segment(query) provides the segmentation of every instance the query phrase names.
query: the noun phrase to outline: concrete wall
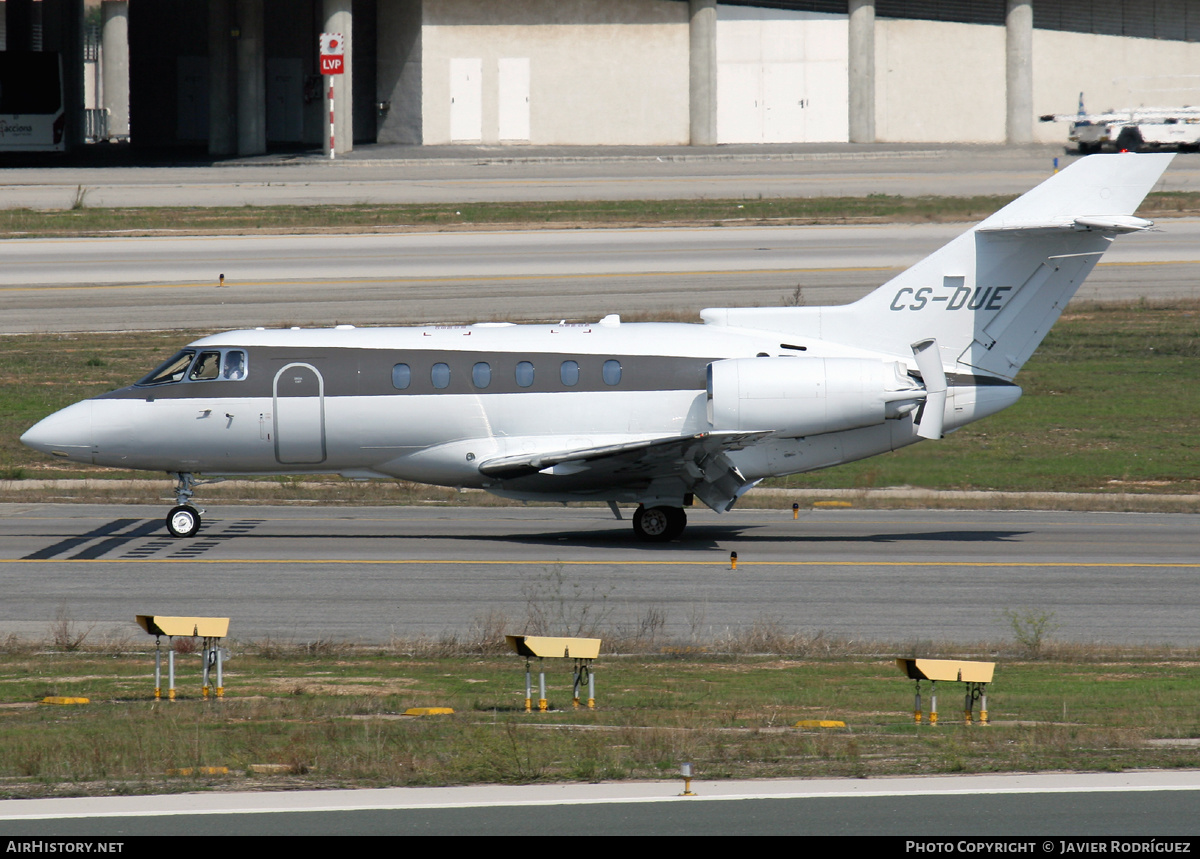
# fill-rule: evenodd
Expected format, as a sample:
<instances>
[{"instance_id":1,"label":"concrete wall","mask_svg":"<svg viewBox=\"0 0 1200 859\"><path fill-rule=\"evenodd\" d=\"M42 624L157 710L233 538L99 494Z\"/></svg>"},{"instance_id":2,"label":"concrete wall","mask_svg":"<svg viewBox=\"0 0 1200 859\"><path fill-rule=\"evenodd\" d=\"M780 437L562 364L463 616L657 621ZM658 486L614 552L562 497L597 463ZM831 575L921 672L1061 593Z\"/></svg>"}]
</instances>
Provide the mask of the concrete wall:
<instances>
[{"instance_id":1,"label":"concrete wall","mask_svg":"<svg viewBox=\"0 0 1200 859\"><path fill-rule=\"evenodd\" d=\"M1200 43L1093 35L1034 29L1034 88L1033 107L1035 115L1071 113L1076 109L1079 93L1083 91L1087 110L1094 113L1130 107L1174 107L1200 104ZM1034 125L1035 139L1041 142L1066 142L1068 123L1038 123Z\"/></svg>"},{"instance_id":2,"label":"concrete wall","mask_svg":"<svg viewBox=\"0 0 1200 859\"><path fill-rule=\"evenodd\" d=\"M378 5L377 36L379 51L377 74L377 101L386 106L380 118L378 141L382 143L418 144L422 142L422 41L421 36L422 0L381 0Z\"/></svg>"},{"instance_id":3,"label":"concrete wall","mask_svg":"<svg viewBox=\"0 0 1200 859\"><path fill-rule=\"evenodd\" d=\"M719 143L798 142L845 142L848 138L848 16L721 5L718 9L717 42L718 81L717 114L717 138Z\"/></svg>"},{"instance_id":4,"label":"concrete wall","mask_svg":"<svg viewBox=\"0 0 1200 859\"><path fill-rule=\"evenodd\" d=\"M1005 76L1005 31L1004 27L876 18L876 132L880 142L1004 142L1006 133ZM1200 104L1200 43L1130 38L1035 29L1033 33L1033 115L1074 112L1081 91L1091 112L1134 106L1175 106ZM1067 123L1033 123L1034 141L1066 144Z\"/></svg>"},{"instance_id":5,"label":"concrete wall","mask_svg":"<svg viewBox=\"0 0 1200 859\"><path fill-rule=\"evenodd\" d=\"M688 4L666 0L517 0L482 4L468 0L425 0L421 45L422 81L422 141L427 144L458 142L526 142L542 145L597 144L685 144L689 141Z\"/></svg>"},{"instance_id":6,"label":"concrete wall","mask_svg":"<svg viewBox=\"0 0 1200 859\"><path fill-rule=\"evenodd\" d=\"M1005 70L1005 27L876 18L876 139L881 142L1004 142L1006 134ZM1035 63L1035 82L1039 73Z\"/></svg>"}]
</instances>

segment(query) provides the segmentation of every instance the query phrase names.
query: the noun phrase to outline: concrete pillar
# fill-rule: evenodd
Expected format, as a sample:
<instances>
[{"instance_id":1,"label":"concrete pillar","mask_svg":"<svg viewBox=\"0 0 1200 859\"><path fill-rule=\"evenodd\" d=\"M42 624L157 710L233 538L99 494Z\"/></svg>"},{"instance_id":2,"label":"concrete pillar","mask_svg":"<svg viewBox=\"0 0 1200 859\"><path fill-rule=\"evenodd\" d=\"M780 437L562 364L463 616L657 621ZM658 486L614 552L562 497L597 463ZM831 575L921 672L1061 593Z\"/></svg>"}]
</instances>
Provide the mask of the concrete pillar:
<instances>
[{"instance_id":1,"label":"concrete pillar","mask_svg":"<svg viewBox=\"0 0 1200 859\"><path fill-rule=\"evenodd\" d=\"M209 111L209 154L221 156L237 153L236 70L233 5L236 0L208 0Z\"/></svg>"},{"instance_id":2,"label":"concrete pillar","mask_svg":"<svg viewBox=\"0 0 1200 859\"><path fill-rule=\"evenodd\" d=\"M101 5L102 85L104 97L102 106L109 110L109 133L111 137L124 139L129 137L129 80L128 5L127 0L103 0Z\"/></svg>"},{"instance_id":3,"label":"concrete pillar","mask_svg":"<svg viewBox=\"0 0 1200 859\"><path fill-rule=\"evenodd\" d=\"M353 150L353 52L354 42L352 34L352 0L323 0L324 33L341 33L345 49L344 74L323 77L324 100L327 118L329 106L329 94L331 81L335 103L335 127L336 153L347 153ZM331 153L327 119L326 118L324 138L324 151L327 156Z\"/></svg>"},{"instance_id":4,"label":"concrete pillar","mask_svg":"<svg viewBox=\"0 0 1200 859\"><path fill-rule=\"evenodd\" d=\"M690 93L690 145L717 145L717 56L716 45L717 23L717 0L689 0L689 34L690 38L689 67Z\"/></svg>"},{"instance_id":5,"label":"concrete pillar","mask_svg":"<svg viewBox=\"0 0 1200 859\"><path fill-rule=\"evenodd\" d=\"M875 121L875 0L849 0L848 53L848 111L849 141L855 143L872 143L876 142Z\"/></svg>"},{"instance_id":6,"label":"concrete pillar","mask_svg":"<svg viewBox=\"0 0 1200 859\"><path fill-rule=\"evenodd\" d=\"M1032 0L1007 0L1006 27L1006 137L1009 144L1024 144L1033 142L1033 86L1032 63L1033 19Z\"/></svg>"},{"instance_id":7,"label":"concrete pillar","mask_svg":"<svg viewBox=\"0 0 1200 859\"><path fill-rule=\"evenodd\" d=\"M237 92L237 154L242 156L266 153L266 104L264 26L264 0L236 0L236 25L238 32L236 44Z\"/></svg>"},{"instance_id":8,"label":"concrete pillar","mask_svg":"<svg viewBox=\"0 0 1200 859\"><path fill-rule=\"evenodd\" d=\"M377 76L377 101L385 105L377 132L378 143L422 144L421 81L421 32L422 0L386 0L378 4L377 43L386 47L379 52Z\"/></svg>"},{"instance_id":9,"label":"concrete pillar","mask_svg":"<svg viewBox=\"0 0 1200 859\"><path fill-rule=\"evenodd\" d=\"M5 50L10 51L33 51L33 0L5 0L6 34L6 41Z\"/></svg>"}]
</instances>

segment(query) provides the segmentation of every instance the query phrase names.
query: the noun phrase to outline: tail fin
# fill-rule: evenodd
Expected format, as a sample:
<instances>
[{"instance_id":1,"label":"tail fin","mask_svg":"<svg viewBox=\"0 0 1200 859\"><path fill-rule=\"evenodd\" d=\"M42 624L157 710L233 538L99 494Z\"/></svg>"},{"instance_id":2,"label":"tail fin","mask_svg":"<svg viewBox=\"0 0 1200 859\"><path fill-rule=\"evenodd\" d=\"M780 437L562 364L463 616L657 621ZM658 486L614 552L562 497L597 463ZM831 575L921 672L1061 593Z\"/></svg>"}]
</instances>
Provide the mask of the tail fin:
<instances>
[{"instance_id":1,"label":"tail fin","mask_svg":"<svg viewBox=\"0 0 1200 859\"><path fill-rule=\"evenodd\" d=\"M911 357L914 343L935 339L943 365L965 373L982 373L1011 380L1036 349L1065 306L1118 233L1144 230L1153 224L1132 215L1170 163L1173 154L1116 154L1090 156L1077 161L859 301L839 307L706 310L701 314L708 323L782 331L856 346L868 341L872 350Z\"/></svg>"}]
</instances>

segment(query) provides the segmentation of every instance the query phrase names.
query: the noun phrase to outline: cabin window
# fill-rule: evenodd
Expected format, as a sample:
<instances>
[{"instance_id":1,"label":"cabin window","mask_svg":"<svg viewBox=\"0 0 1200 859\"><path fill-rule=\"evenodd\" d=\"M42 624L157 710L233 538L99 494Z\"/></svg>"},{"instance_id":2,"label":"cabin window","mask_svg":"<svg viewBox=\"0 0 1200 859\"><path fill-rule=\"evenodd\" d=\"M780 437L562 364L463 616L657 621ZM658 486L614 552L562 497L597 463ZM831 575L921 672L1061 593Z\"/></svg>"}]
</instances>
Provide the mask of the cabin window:
<instances>
[{"instance_id":1,"label":"cabin window","mask_svg":"<svg viewBox=\"0 0 1200 859\"><path fill-rule=\"evenodd\" d=\"M491 380L491 366L486 362L479 362L474 364L472 371L472 381L475 387L482 389L489 387Z\"/></svg>"},{"instance_id":2,"label":"cabin window","mask_svg":"<svg viewBox=\"0 0 1200 859\"><path fill-rule=\"evenodd\" d=\"M182 380L196 353L192 350L183 350L162 364L154 371L139 381L137 385L142 386L157 385L178 382Z\"/></svg>"},{"instance_id":3,"label":"cabin window","mask_svg":"<svg viewBox=\"0 0 1200 859\"><path fill-rule=\"evenodd\" d=\"M614 359L610 359L605 361L602 368L602 377L605 384L612 386L618 385L621 381L622 369L620 362Z\"/></svg>"},{"instance_id":4,"label":"cabin window","mask_svg":"<svg viewBox=\"0 0 1200 859\"><path fill-rule=\"evenodd\" d=\"M579 364L571 360L562 362L560 370L560 378L564 386L573 386L579 383Z\"/></svg>"},{"instance_id":5,"label":"cabin window","mask_svg":"<svg viewBox=\"0 0 1200 859\"><path fill-rule=\"evenodd\" d=\"M244 379L246 375L246 353L241 350L229 350L225 355L223 365L222 378L226 380L235 381Z\"/></svg>"},{"instance_id":6,"label":"cabin window","mask_svg":"<svg viewBox=\"0 0 1200 859\"><path fill-rule=\"evenodd\" d=\"M535 373L534 366L530 361L521 361L516 365L515 376L517 384L522 387L529 387L533 385Z\"/></svg>"},{"instance_id":7,"label":"cabin window","mask_svg":"<svg viewBox=\"0 0 1200 859\"><path fill-rule=\"evenodd\" d=\"M409 365L405 363L399 363L394 366L392 372L392 383L395 389L400 390L406 389L411 385L412 377L411 369Z\"/></svg>"},{"instance_id":8,"label":"cabin window","mask_svg":"<svg viewBox=\"0 0 1200 859\"><path fill-rule=\"evenodd\" d=\"M448 364L439 362L434 364L431 369L431 380L432 384L435 389L443 389L449 386L451 374L450 368Z\"/></svg>"}]
</instances>

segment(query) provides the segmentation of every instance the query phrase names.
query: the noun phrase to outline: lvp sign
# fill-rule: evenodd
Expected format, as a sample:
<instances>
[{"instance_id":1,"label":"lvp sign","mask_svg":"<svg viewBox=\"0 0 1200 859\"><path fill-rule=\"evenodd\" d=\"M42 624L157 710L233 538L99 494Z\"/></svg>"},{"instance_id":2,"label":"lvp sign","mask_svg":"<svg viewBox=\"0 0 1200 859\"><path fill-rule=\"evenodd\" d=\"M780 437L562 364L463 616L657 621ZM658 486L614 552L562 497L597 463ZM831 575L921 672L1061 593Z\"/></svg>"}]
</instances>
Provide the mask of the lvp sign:
<instances>
[{"instance_id":1,"label":"lvp sign","mask_svg":"<svg viewBox=\"0 0 1200 859\"><path fill-rule=\"evenodd\" d=\"M320 69L321 75L339 75L344 73L344 41L341 33L321 33L319 39L319 49Z\"/></svg>"}]
</instances>

